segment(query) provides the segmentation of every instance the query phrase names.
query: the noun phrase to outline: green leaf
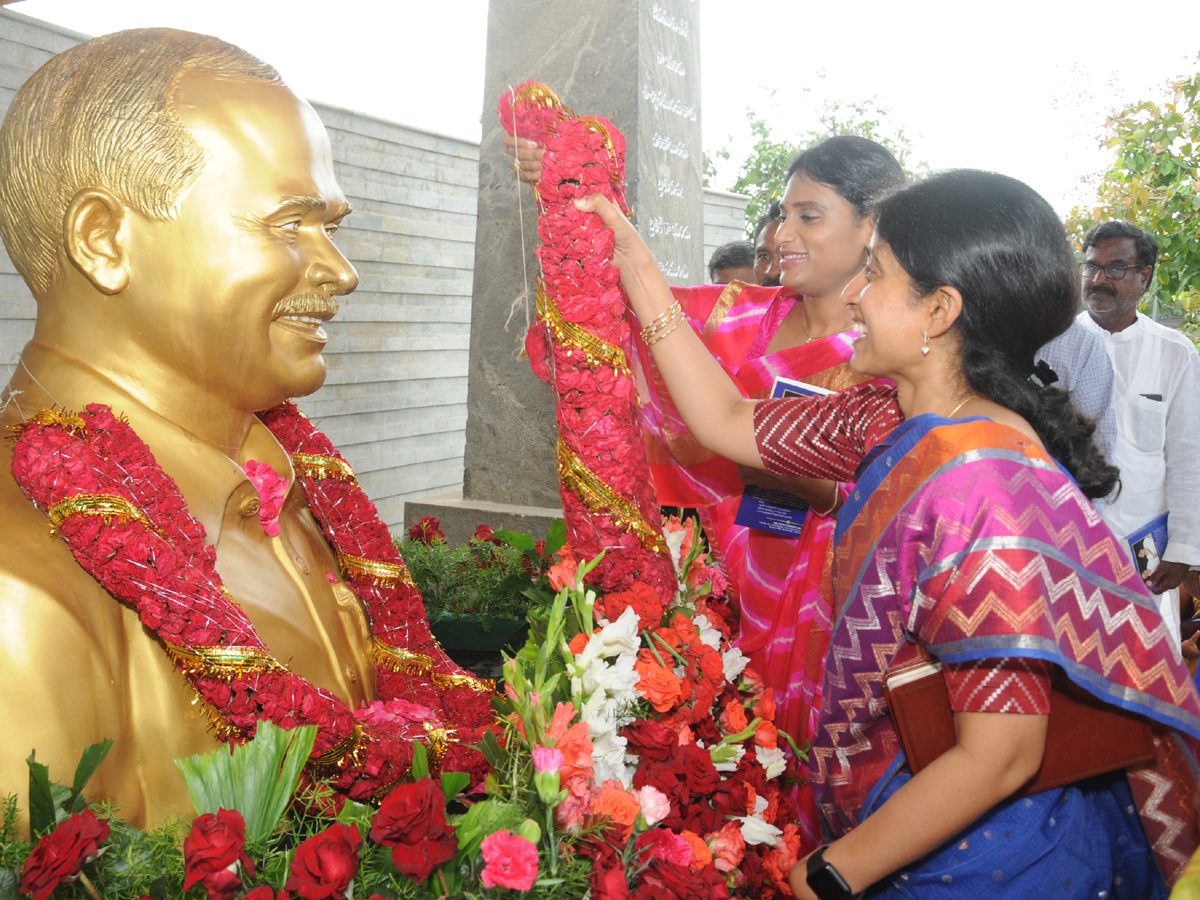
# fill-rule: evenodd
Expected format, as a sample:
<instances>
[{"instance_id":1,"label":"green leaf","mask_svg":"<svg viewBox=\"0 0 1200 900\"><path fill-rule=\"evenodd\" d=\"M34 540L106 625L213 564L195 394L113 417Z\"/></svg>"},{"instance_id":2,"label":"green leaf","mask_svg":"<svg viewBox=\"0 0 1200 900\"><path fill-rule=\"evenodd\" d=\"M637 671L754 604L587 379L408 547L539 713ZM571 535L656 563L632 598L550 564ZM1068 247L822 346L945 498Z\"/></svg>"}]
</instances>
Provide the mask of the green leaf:
<instances>
[{"instance_id":1,"label":"green leaf","mask_svg":"<svg viewBox=\"0 0 1200 900\"><path fill-rule=\"evenodd\" d=\"M441 776L441 780L443 792L446 798L454 798L470 784L470 778L469 774L461 772L444 772Z\"/></svg>"},{"instance_id":2,"label":"green leaf","mask_svg":"<svg viewBox=\"0 0 1200 900\"><path fill-rule=\"evenodd\" d=\"M17 870L13 869L4 869L0 871L0 900L19 900L18 890L19 880Z\"/></svg>"},{"instance_id":3,"label":"green leaf","mask_svg":"<svg viewBox=\"0 0 1200 900\"><path fill-rule=\"evenodd\" d=\"M505 529L498 529L494 531L494 535L501 540L528 555L531 552L535 551L536 542L532 536L527 534L509 531Z\"/></svg>"},{"instance_id":4,"label":"green leaf","mask_svg":"<svg viewBox=\"0 0 1200 900\"><path fill-rule=\"evenodd\" d=\"M230 751L222 747L210 753L174 760L184 777L189 796L198 814L214 813L219 809L236 809L245 818L247 838L253 842L265 840L273 831L290 803L303 768L311 753L316 734L316 725L290 730L282 729L263 719L257 725L256 736L251 741Z\"/></svg>"},{"instance_id":5,"label":"green leaf","mask_svg":"<svg viewBox=\"0 0 1200 900\"><path fill-rule=\"evenodd\" d=\"M52 828L57 822L54 798L51 790L48 767L35 761L36 750L26 759L30 771L29 790L30 822L32 835L35 840Z\"/></svg>"},{"instance_id":6,"label":"green leaf","mask_svg":"<svg viewBox=\"0 0 1200 900\"><path fill-rule=\"evenodd\" d=\"M506 829L515 832L518 825L525 818L522 808L517 804L493 799L489 799L472 805L463 816L454 822L461 854L469 855L477 850L484 837L499 830Z\"/></svg>"},{"instance_id":7,"label":"green leaf","mask_svg":"<svg viewBox=\"0 0 1200 900\"><path fill-rule=\"evenodd\" d=\"M420 780L430 776L427 753L423 744L418 741L413 741L413 759L411 767L411 773L414 780Z\"/></svg>"},{"instance_id":8,"label":"green leaf","mask_svg":"<svg viewBox=\"0 0 1200 900\"><path fill-rule=\"evenodd\" d=\"M480 751L487 761L495 769L503 768L502 767L507 758L507 752L499 744L494 734L487 730L483 735L481 744Z\"/></svg>"},{"instance_id":9,"label":"green leaf","mask_svg":"<svg viewBox=\"0 0 1200 900\"><path fill-rule=\"evenodd\" d=\"M88 781L103 762L108 754L112 746L112 739L106 739L99 743L91 745L84 750L79 763L76 769L72 788L76 796L82 792Z\"/></svg>"},{"instance_id":10,"label":"green leaf","mask_svg":"<svg viewBox=\"0 0 1200 900\"><path fill-rule=\"evenodd\" d=\"M566 544L566 531L565 522L561 520L554 520L549 527L545 543L545 551L546 555L550 555L561 549Z\"/></svg>"}]
</instances>

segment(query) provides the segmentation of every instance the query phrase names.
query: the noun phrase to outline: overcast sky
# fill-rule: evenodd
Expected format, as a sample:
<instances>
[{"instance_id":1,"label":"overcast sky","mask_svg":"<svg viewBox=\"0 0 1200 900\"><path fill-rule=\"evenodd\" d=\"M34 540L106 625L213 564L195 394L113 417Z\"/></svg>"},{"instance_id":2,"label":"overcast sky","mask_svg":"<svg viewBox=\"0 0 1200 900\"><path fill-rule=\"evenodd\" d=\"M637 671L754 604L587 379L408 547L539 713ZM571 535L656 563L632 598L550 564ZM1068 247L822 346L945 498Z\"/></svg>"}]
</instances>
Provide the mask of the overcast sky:
<instances>
[{"instance_id":1,"label":"overcast sky","mask_svg":"<svg viewBox=\"0 0 1200 900\"><path fill-rule=\"evenodd\" d=\"M914 158L936 168L967 166L995 169L1028 181L1064 213L1091 195L1083 179L1104 169L1110 155L1098 147L1105 117L1133 100L1166 98L1168 82L1200 69L1200 1L1160 0L1152 4L1013 0L1006 2L834 2L697 0L700 7L703 142L708 153L728 145L734 160L720 172L714 187L727 188L751 143L744 110L751 106L775 125L778 138L793 137L813 127L822 102L876 99L912 140ZM291 86L304 96L424 129L475 140L480 136L487 0L455 0L451 4L405 0L196 0L23 0L7 8L90 35L123 28L162 25L212 33L243 46L277 67Z\"/></svg>"}]
</instances>

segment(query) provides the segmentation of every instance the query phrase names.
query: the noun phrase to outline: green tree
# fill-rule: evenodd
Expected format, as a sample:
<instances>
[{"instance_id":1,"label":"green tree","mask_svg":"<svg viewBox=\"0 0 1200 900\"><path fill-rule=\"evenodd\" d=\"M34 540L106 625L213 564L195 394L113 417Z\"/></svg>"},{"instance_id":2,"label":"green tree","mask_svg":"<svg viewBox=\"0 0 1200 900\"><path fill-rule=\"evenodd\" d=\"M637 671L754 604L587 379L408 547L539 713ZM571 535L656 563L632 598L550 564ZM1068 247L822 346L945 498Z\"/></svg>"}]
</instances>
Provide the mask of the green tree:
<instances>
[{"instance_id":1,"label":"green tree","mask_svg":"<svg viewBox=\"0 0 1200 900\"><path fill-rule=\"evenodd\" d=\"M887 119L890 110L872 98L859 102L825 101L818 115L818 127L809 129L793 138L777 139L772 125L752 109L747 108L747 116L755 144L739 169L737 179L727 190L750 195L751 199L746 209L747 233L751 233L758 218L774 200L782 197L784 189L784 175L788 166L798 153L830 136L846 134L855 134L880 142L893 153L910 177L927 167L923 162L913 169L909 167L912 145L902 128L890 128ZM730 159L729 151L723 149L715 152L715 157Z\"/></svg>"},{"instance_id":2,"label":"green tree","mask_svg":"<svg viewBox=\"0 0 1200 900\"><path fill-rule=\"evenodd\" d=\"M1103 174L1097 190L1096 206L1074 208L1066 221L1068 231L1079 240L1093 224L1112 219L1125 219L1156 235L1161 248L1154 289L1147 293L1147 301L1192 309L1200 305L1200 105L1200 73L1173 83L1171 102L1142 101L1128 107L1107 120L1105 127L1105 145L1115 151L1114 161Z\"/></svg>"}]
</instances>

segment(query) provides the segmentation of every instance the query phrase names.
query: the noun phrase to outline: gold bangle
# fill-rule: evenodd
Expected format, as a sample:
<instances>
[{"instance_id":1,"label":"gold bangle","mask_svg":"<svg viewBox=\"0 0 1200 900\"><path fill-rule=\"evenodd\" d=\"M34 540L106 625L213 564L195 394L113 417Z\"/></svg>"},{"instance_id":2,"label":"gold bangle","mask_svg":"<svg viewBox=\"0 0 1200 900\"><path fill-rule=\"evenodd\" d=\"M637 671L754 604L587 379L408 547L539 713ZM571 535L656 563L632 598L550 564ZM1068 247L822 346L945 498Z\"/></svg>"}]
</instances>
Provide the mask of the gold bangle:
<instances>
[{"instance_id":1,"label":"gold bangle","mask_svg":"<svg viewBox=\"0 0 1200 900\"><path fill-rule=\"evenodd\" d=\"M833 500L829 508L825 511L821 511L816 509L810 505L814 513L823 517L827 517L833 514L840 505L842 499L840 491L840 482L835 482L833 496Z\"/></svg>"},{"instance_id":2,"label":"gold bangle","mask_svg":"<svg viewBox=\"0 0 1200 900\"><path fill-rule=\"evenodd\" d=\"M645 326L642 328L642 332L643 339L649 342L653 339L656 333L670 323L677 315L682 317L683 313L682 308L677 300L673 299L671 303L666 310Z\"/></svg>"},{"instance_id":3,"label":"gold bangle","mask_svg":"<svg viewBox=\"0 0 1200 900\"><path fill-rule=\"evenodd\" d=\"M657 332L649 337L644 337L644 341L647 346L652 346L666 337L674 331L685 321L684 317L681 313L672 326L665 331Z\"/></svg>"}]
</instances>

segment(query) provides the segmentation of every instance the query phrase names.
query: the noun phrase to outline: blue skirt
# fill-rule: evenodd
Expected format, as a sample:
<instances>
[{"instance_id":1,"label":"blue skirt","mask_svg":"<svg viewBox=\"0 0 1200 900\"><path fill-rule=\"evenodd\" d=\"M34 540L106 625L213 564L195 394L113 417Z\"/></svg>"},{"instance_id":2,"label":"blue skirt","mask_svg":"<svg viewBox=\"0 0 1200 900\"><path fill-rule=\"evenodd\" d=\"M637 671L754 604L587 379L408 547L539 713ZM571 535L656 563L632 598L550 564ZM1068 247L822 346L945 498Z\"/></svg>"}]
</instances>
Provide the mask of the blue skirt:
<instances>
[{"instance_id":1,"label":"blue skirt","mask_svg":"<svg viewBox=\"0 0 1200 900\"><path fill-rule=\"evenodd\" d=\"M1088 898L1092 900L1166 900L1169 892L1146 838L1125 774L1118 772L1001 803L947 843L920 860L877 883L864 895L872 900L911 898L993 898L1013 900ZM864 819L912 777L906 770L897 770L871 794Z\"/></svg>"}]
</instances>

